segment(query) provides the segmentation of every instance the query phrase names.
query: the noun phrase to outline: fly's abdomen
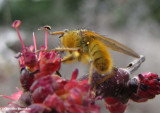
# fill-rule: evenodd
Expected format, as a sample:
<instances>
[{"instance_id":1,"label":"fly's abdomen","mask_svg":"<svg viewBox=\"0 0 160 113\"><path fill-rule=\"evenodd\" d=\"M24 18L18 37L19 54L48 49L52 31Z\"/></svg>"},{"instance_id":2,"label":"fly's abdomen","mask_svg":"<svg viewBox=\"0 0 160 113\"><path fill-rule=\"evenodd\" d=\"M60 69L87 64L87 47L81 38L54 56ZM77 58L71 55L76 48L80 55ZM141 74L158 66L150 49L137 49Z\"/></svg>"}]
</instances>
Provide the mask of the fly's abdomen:
<instances>
[{"instance_id":1,"label":"fly's abdomen","mask_svg":"<svg viewBox=\"0 0 160 113\"><path fill-rule=\"evenodd\" d=\"M89 46L89 53L91 57L92 61L93 59L93 64L97 71L102 74L109 72L112 70L113 65L111 56L106 46L101 42L97 40L95 40L91 42Z\"/></svg>"}]
</instances>

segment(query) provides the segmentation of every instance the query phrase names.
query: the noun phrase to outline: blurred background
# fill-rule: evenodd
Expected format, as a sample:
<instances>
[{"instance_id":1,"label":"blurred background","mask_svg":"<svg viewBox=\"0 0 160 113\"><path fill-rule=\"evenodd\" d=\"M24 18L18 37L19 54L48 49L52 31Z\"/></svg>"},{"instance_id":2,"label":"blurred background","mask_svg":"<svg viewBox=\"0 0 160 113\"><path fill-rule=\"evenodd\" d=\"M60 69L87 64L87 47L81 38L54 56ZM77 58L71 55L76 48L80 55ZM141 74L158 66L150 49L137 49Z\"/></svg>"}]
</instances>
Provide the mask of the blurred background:
<instances>
[{"instance_id":1,"label":"blurred background","mask_svg":"<svg viewBox=\"0 0 160 113\"><path fill-rule=\"evenodd\" d=\"M159 0L0 0L0 95L5 94L3 95L11 96L12 93L16 92L16 87L21 87L19 81L19 76L20 76L18 64L18 60L14 57L21 49L21 45L18 39L17 33L11 26L13 21L17 19L22 21L20 32L25 44L29 46L33 44L32 39L32 32L35 32L36 37L38 46L44 45L44 31L38 31L38 27L39 28L45 25L49 25L52 27L52 31L57 31L67 29L87 29L108 37L118 41L126 45L134 50L138 53L143 55L146 57L146 61L141 66L132 76L136 75L143 72L152 72L160 74L160 68L159 70L160 62L160 5ZM156 96L153 100L150 100L144 103L137 103L130 101L126 113L159 113L160 111L159 104L160 106L160 96ZM60 71L65 78L70 78L71 74L76 66L80 71L79 76L89 72L88 71L89 67L81 63L74 63L72 64L66 64L62 65L61 71ZM117 67L126 67L128 63L135 59L117 52L111 51L113 57L114 63ZM51 49L57 47L60 43L60 39L55 36L49 36L49 48ZM4 98L0 98L0 107L6 105L10 100ZM102 101L97 103L102 106L101 113L109 113L105 108Z\"/></svg>"}]
</instances>

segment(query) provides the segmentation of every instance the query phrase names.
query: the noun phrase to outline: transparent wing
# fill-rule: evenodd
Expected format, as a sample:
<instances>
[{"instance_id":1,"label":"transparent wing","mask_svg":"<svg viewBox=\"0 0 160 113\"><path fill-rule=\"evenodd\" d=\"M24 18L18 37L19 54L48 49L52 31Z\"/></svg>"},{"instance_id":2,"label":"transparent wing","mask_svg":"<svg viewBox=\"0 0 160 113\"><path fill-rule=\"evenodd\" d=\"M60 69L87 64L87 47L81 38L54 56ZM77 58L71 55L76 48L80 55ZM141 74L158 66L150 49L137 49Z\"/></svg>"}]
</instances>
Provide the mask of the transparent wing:
<instances>
[{"instance_id":1,"label":"transparent wing","mask_svg":"<svg viewBox=\"0 0 160 113\"><path fill-rule=\"evenodd\" d=\"M93 37L95 39L101 40L101 42L102 42L109 48L115 51L117 51L133 57L140 58L140 55L135 52L135 51L120 43L114 40L100 35L96 33L90 31L86 31L84 34L84 36L91 37Z\"/></svg>"},{"instance_id":2,"label":"transparent wing","mask_svg":"<svg viewBox=\"0 0 160 113\"><path fill-rule=\"evenodd\" d=\"M106 46L115 51L117 51L125 54L133 57L139 58L141 56L135 52L135 51L120 43L112 39L105 37L101 38L103 37L99 38L101 41L102 39L102 41Z\"/></svg>"}]
</instances>

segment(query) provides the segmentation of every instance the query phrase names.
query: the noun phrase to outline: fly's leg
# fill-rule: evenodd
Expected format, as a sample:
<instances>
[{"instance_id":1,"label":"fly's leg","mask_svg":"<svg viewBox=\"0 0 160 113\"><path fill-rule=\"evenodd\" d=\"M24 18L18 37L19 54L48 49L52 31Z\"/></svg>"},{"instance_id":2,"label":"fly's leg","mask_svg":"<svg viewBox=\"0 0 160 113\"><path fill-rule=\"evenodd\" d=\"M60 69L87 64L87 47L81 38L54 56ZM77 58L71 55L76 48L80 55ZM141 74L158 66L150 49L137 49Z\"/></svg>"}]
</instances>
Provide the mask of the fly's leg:
<instances>
[{"instance_id":1,"label":"fly's leg","mask_svg":"<svg viewBox=\"0 0 160 113\"><path fill-rule=\"evenodd\" d=\"M44 26L38 29L39 30L43 30L47 31L50 35L63 35L64 33L64 31L51 32L48 30L51 30L51 26L45 25L47 26Z\"/></svg>"},{"instance_id":2,"label":"fly's leg","mask_svg":"<svg viewBox=\"0 0 160 113\"><path fill-rule=\"evenodd\" d=\"M72 62L77 61L79 56L80 56L80 53L78 51L74 51L70 53L64 57L64 58L60 61L64 63L68 63Z\"/></svg>"},{"instance_id":3,"label":"fly's leg","mask_svg":"<svg viewBox=\"0 0 160 113\"><path fill-rule=\"evenodd\" d=\"M90 61L90 65L89 74L88 80L88 84L91 84L92 80L92 77L93 73L92 75L93 71L93 67L94 69L93 62L94 61Z\"/></svg>"},{"instance_id":4,"label":"fly's leg","mask_svg":"<svg viewBox=\"0 0 160 113\"><path fill-rule=\"evenodd\" d=\"M64 31L51 32L48 31L50 35L63 35L64 33Z\"/></svg>"},{"instance_id":5,"label":"fly's leg","mask_svg":"<svg viewBox=\"0 0 160 113\"><path fill-rule=\"evenodd\" d=\"M35 52L37 53L45 51L44 52L58 51L68 51L69 54L62 59L61 62L66 63L72 62L77 60L80 55L79 50L78 48L55 48L57 49L45 50L39 50Z\"/></svg>"},{"instance_id":6,"label":"fly's leg","mask_svg":"<svg viewBox=\"0 0 160 113\"><path fill-rule=\"evenodd\" d=\"M113 67L113 69L111 73L103 78L97 82L96 83L93 88L93 91L95 91L97 86L98 85L102 83L113 76L117 74L117 70L119 70L115 67Z\"/></svg>"},{"instance_id":7,"label":"fly's leg","mask_svg":"<svg viewBox=\"0 0 160 113\"><path fill-rule=\"evenodd\" d=\"M57 49L52 49L48 50L50 49L45 50L41 50L35 51L38 53L42 51L43 52L44 51L45 52L58 51L79 51L79 49L75 48L55 48Z\"/></svg>"},{"instance_id":8,"label":"fly's leg","mask_svg":"<svg viewBox=\"0 0 160 113\"><path fill-rule=\"evenodd\" d=\"M113 67L113 69L111 73L103 78L103 79L100 80L95 84L98 85L102 83L113 76L116 75L117 71L117 68Z\"/></svg>"}]
</instances>

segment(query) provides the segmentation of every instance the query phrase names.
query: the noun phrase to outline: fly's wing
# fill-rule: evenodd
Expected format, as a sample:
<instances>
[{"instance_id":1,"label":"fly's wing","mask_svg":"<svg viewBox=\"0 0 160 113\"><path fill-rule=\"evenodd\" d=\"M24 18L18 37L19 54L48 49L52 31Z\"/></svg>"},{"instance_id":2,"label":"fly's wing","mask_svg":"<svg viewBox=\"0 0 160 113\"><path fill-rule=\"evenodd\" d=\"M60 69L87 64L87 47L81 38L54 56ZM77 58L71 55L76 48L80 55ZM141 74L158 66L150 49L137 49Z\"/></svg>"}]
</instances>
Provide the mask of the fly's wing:
<instances>
[{"instance_id":1,"label":"fly's wing","mask_svg":"<svg viewBox=\"0 0 160 113\"><path fill-rule=\"evenodd\" d=\"M107 47L115 51L117 51L133 57L140 58L140 54L139 56L135 51L120 43L112 39L105 37L102 36L96 33L90 31L86 31L86 33L84 33L84 35L88 37L88 36L91 37L94 37L92 38L97 39L104 43ZM87 33L89 35L87 36Z\"/></svg>"},{"instance_id":2,"label":"fly's wing","mask_svg":"<svg viewBox=\"0 0 160 113\"><path fill-rule=\"evenodd\" d=\"M99 38L101 41L102 39L102 41L106 46L115 51L117 51L125 54L133 57L139 58L141 56L135 52L135 51L120 43L112 39L105 37L101 38Z\"/></svg>"}]
</instances>

